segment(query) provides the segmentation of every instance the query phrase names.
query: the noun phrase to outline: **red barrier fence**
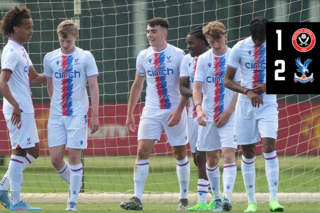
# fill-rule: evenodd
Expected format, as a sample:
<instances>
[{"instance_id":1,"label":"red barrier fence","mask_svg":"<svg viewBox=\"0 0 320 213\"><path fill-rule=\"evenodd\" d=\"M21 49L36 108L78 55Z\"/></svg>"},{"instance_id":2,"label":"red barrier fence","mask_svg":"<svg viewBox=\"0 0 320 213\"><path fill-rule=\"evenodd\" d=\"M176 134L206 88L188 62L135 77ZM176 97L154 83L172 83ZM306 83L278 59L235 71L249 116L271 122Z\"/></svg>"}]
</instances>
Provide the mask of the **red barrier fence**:
<instances>
[{"instance_id":1,"label":"red barrier fence","mask_svg":"<svg viewBox=\"0 0 320 213\"><path fill-rule=\"evenodd\" d=\"M308 102L299 104L293 103L279 103L279 127L277 145L277 151L279 155L284 154L292 155L301 154L319 154L320 138L320 103L315 103ZM100 129L95 134L91 135L89 129L88 148L84 153L88 155L135 155L137 147L137 133L128 133L125 123L127 108L126 104L100 104ZM42 155L49 154L48 150L47 131L47 123L49 115L49 104L35 104L35 113ZM0 113L0 155L10 155L10 143L8 137L8 133L5 121L2 113ZM153 153L160 154L171 154L171 147L166 141L165 134L162 134L161 140L154 148ZM136 122L137 126L139 122L139 114L142 110L142 105L136 107L135 114ZM261 154L261 145L257 150L258 154ZM90 123L90 114L89 121Z\"/></svg>"}]
</instances>

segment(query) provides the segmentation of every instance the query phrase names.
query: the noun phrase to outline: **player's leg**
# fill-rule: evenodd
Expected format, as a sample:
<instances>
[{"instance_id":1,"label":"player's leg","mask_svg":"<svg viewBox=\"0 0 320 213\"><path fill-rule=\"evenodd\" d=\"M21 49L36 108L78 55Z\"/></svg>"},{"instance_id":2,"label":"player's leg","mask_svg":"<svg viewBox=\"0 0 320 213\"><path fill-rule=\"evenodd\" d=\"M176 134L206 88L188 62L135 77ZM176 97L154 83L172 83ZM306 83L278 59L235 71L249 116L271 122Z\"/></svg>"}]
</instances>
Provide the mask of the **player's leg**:
<instances>
[{"instance_id":1,"label":"player's leg","mask_svg":"<svg viewBox=\"0 0 320 213\"><path fill-rule=\"evenodd\" d=\"M69 151L70 173L70 194L67 205L67 211L77 211L77 201L82 183L83 170L83 166L81 160L81 151L87 148L87 139L88 135L87 134L88 130L87 119L87 115L81 116L62 116L61 120L67 132L67 140L66 148L67 146ZM62 164L59 165L62 166Z\"/></svg>"},{"instance_id":2,"label":"player's leg","mask_svg":"<svg viewBox=\"0 0 320 213\"><path fill-rule=\"evenodd\" d=\"M219 209L221 210L221 199L220 186L220 182L219 177L220 179L219 164L219 150L221 149L221 145L219 141L219 136L216 128L214 122L207 122L207 127L199 126L198 133L198 137L199 139L197 144L199 153L206 153L206 164L205 169L206 173L200 170L200 167L198 167L198 171L199 175L198 183L202 182L204 184L198 184L198 190L199 198L198 202L202 202L206 204L207 198L207 194L208 188L202 187L201 189L201 185L209 185L209 182L212 190L213 201L208 205L208 210L213 210L215 211Z\"/></svg>"},{"instance_id":3,"label":"player's leg","mask_svg":"<svg viewBox=\"0 0 320 213\"><path fill-rule=\"evenodd\" d=\"M79 195L82 183L83 170L83 166L81 160L81 155L82 149L80 149L68 148L69 155L70 169L71 167L70 178L70 196L68 200L68 206L66 210L72 210L76 209L77 204L77 200Z\"/></svg>"},{"instance_id":4,"label":"player's leg","mask_svg":"<svg viewBox=\"0 0 320 213\"><path fill-rule=\"evenodd\" d=\"M188 133L187 131L188 136L188 140L190 145L190 149L192 153L194 163L197 167L197 158L196 154L197 150L196 149L196 145L198 137L198 123L196 118L194 118L188 117L187 120L188 121L187 125Z\"/></svg>"},{"instance_id":5,"label":"player's leg","mask_svg":"<svg viewBox=\"0 0 320 213\"><path fill-rule=\"evenodd\" d=\"M54 115L50 115L48 123L48 142L51 161L51 162L59 176L68 184L70 185L70 176L71 170L70 166L67 161L64 160L65 146L66 148L67 140L67 131L64 125L61 120L63 116Z\"/></svg>"},{"instance_id":6,"label":"player's leg","mask_svg":"<svg viewBox=\"0 0 320 213\"><path fill-rule=\"evenodd\" d=\"M255 196L255 176L256 178L255 167L256 142L260 141L259 133L257 125L256 116L256 108L252 106L250 102L244 102L238 101L236 105L235 114L234 140L238 145L242 145L243 155L242 153L241 170L244 181L245 188L248 196L248 207L244 212L257 212L257 204Z\"/></svg>"},{"instance_id":7,"label":"player's leg","mask_svg":"<svg viewBox=\"0 0 320 213\"><path fill-rule=\"evenodd\" d=\"M177 210L188 210L188 194L189 190L190 172L190 164L188 159L187 154L186 144L188 143L187 136L187 113L185 108L181 115L180 121L178 125L170 127L168 125L170 121L167 120L170 115L173 111L173 110L162 111L162 124L168 138L168 140L172 148L173 154L176 160L177 165L176 170L178 178L180 188L179 205Z\"/></svg>"},{"instance_id":8,"label":"player's leg","mask_svg":"<svg viewBox=\"0 0 320 213\"><path fill-rule=\"evenodd\" d=\"M190 164L187 155L187 150L186 145L181 145L183 146L172 146L172 149L173 155L176 160L177 166L176 165L176 170L178 178L180 190L179 203L178 209L176 210L186 210L189 208L188 205L188 194L189 190L190 174Z\"/></svg>"},{"instance_id":9,"label":"player's leg","mask_svg":"<svg viewBox=\"0 0 320 213\"><path fill-rule=\"evenodd\" d=\"M67 145L57 145L59 146L49 147L51 162L59 176L68 184L70 185L70 178L71 168L68 162L64 160L65 146Z\"/></svg>"},{"instance_id":10,"label":"player's leg","mask_svg":"<svg viewBox=\"0 0 320 213\"><path fill-rule=\"evenodd\" d=\"M0 202L5 208L9 208L10 206L10 200L8 196L8 189L10 185L9 172L8 174L8 170L3 177L0 183ZM27 154L23 162L22 169L23 170L29 166L39 155L40 145L39 147L39 142L36 142L34 147L27 149Z\"/></svg>"},{"instance_id":11,"label":"player's leg","mask_svg":"<svg viewBox=\"0 0 320 213\"><path fill-rule=\"evenodd\" d=\"M265 170L269 188L270 193L269 202L269 206L271 211L284 211L284 208L278 202L277 196L279 175L279 162L277 157L276 148L276 142L278 126L278 110L276 102L271 104L265 103L262 107L259 112L259 116L258 125L262 140L263 144L263 154L265 158Z\"/></svg>"},{"instance_id":12,"label":"player's leg","mask_svg":"<svg viewBox=\"0 0 320 213\"><path fill-rule=\"evenodd\" d=\"M37 132L36 123L34 122L35 127L34 129L35 147L28 148L26 157L23 162L22 169L23 170L29 166L39 155L40 148L38 135ZM9 179L8 170L3 177L0 183L0 202L5 208L9 208L10 206L10 201L8 195L8 189L10 185L10 181Z\"/></svg>"},{"instance_id":13,"label":"player's leg","mask_svg":"<svg viewBox=\"0 0 320 213\"><path fill-rule=\"evenodd\" d=\"M134 195L129 201L120 203L120 205L123 209L128 210L143 210L142 199L143 201L143 192L146 180L147 180L149 168L149 157L152 151L154 145L156 141L155 139L151 140L146 139L138 140L137 157L134 169Z\"/></svg>"},{"instance_id":14,"label":"player's leg","mask_svg":"<svg viewBox=\"0 0 320 213\"><path fill-rule=\"evenodd\" d=\"M161 122L161 110L157 109L149 109L145 107L143 110L140 120L138 132L138 139L137 158L135 163L134 178L134 195L129 201L120 203L121 208L128 210L142 210L143 208L142 202L144 186L147 179L149 168L149 157L153 147L157 140L160 140L161 133L163 130L163 126Z\"/></svg>"},{"instance_id":15,"label":"player's leg","mask_svg":"<svg viewBox=\"0 0 320 213\"><path fill-rule=\"evenodd\" d=\"M236 177L237 169L235 155L237 145L233 140L233 135L229 133L234 131L234 115L232 115L227 124L219 128L217 128L220 138L220 142L222 147L222 157L224 166L223 173L223 182L224 194L222 204L222 209L225 211L229 211L232 209L231 198L232 192L233 190Z\"/></svg>"},{"instance_id":16,"label":"player's leg","mask_svg":"<svg viewBox=\"0 0 320 213\"><path fill-rule=\"evenodd\" d=\"M34 128L35 128L34 122L35 124L34 114L30 113L29 114L21 113L21 122L19 127L15 126L11 123L11 115L4 115L8 126L11 144L12 146L12 153L9 165L8 171L9 181L10 179L11 198L12 198L10 206L10 210L16 210L20 209L27 210L33 210L37 211L42 209L38 208L33 208L21 200L20 193L22 187L23 177L23 167L24 161L27 161L26 157L28 149L35 146Z\"/></svg>"},{"instance_id":17,"label":"player's leg","mask_svg":"<svg viewBox=\"0 0 320 213\"><path fill-rule=\"evenodd\" d=\"M235 156L236 148L224 147L222 149L222 155L224 167L223 172L223 180L224 194L222 204L222 209L226 211L230 211L232 208L231 201L231 197L233 190L236 178L237 170L237 168Z\"/></svg>"}]
</instances>

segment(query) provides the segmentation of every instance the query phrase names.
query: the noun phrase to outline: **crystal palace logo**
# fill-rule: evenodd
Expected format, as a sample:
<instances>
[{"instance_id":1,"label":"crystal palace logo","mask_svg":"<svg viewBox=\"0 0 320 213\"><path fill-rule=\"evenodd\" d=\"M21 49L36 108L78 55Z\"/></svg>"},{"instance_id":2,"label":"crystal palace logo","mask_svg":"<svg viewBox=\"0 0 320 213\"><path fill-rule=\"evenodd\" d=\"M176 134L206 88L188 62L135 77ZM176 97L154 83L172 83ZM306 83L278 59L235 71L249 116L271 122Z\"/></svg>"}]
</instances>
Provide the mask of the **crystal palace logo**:
<instances>
[{"instance_id":1,"label":"crystal palace logo","mask_svg":"<svg viewBox=\"0 0 320 213\"><path fill-rule=\"evenodd\" d=\"M315 45L316 41L316 38L314 34L311 30L305 28L301 28L294 33L292 37L292 43L294 47L294 48L300 52L307 52L311 50Z\"/></svg>"},{"instance_id":2,"label":"crystal palace logo","mask_svg":"<svg viewBox=\"0 0 320 213\"><path fill-rule=\"evenodd\" d=\"M297 65L299 69L296 70L302 74L302 75L300 78L295 72L294 75L294 82L298 82L303 83L312 82L314 81L313 74L312 72L310 76L306 76L306 73L309 73L308 65L313 61L311 59L307 59L304 63L304 64L301 63L301 59L299 58L298 58L294 61L296 61L296 65Z\"/></svg>"}]
</instances>

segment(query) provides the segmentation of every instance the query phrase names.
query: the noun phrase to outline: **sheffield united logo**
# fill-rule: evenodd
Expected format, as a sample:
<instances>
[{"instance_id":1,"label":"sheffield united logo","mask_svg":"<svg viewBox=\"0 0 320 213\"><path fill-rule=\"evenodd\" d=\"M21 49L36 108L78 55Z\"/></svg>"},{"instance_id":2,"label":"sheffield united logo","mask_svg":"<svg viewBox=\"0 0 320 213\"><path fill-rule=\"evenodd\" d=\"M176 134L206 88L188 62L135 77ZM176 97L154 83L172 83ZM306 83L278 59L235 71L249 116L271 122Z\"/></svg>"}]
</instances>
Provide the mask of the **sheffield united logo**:
<instances>
[{"instance_id":1,"label":"sheffield united logo","mask_svg":"<svg viewBox=\"0 0 320 213\"><path fill-rule=\"evenodd\" d=\"M315 46L316 40L314 33L310 30L306 28L301 28L294 33L292 37L292 43L295 49L301 52L307 52L309 51Z\"/></svg>"}]
</instances>

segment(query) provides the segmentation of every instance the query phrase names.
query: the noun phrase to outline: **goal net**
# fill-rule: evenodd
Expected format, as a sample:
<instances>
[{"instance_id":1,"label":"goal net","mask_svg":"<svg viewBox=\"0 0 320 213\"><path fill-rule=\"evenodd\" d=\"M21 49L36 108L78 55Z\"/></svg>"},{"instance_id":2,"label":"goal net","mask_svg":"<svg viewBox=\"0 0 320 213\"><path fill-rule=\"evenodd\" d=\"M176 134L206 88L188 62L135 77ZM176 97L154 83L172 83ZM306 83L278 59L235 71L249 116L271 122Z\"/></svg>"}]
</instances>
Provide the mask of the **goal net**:
<instances>
[{"instance_id":1,"label":"goal net","mask_svg":"<svg viewBox=\"0 0 320 213\"><path fill-rule=\"evenodd\" d=\"M236 42L249 36L249 24L251 19L257 16L266 16L271 22L320 22L320 0L207 0L55 0L0 0L0 15L2 19L7 11L14 6L26 5L30 8L34 24L34 32L32 40L24 44L38 73L43 73L42 62L45 54L60 47L56 32L57 24L66 19L74 19L80 28L79 47L92 52L95 57L99 71L98 81L100 92L99 118L101 126L98 132L92 135L89 133L88 149L84 151L83 161L84 165L84 174L83 191L78 202L119 202L132 196L134 188L133 173L137 149L137 133L128 133L125 122L130 89L135 77L135 62L139 51L148 47L146 36L146 22L153 17L167 17L170 23L167 42L186 51L186 35L193 28L204 25L211 21L217 20L223 22L227 28L228 36L228 46L232 47ZM280 166L279 197L280 202L319 202L320 185L320 161L318 157L320 150L320 95L278 95L279 113L279 126L277 148ZM45 84L37 86L32 85L36 119L41 149L39 158L24 171L23 196L28 202L66 202L68 186L56 173L50 161L47 126L49 114L49 98ZM161 139L151 153L149 175L144 190L144 202L177 202L179 187L175 169L176 163L172 155L172 151L163 132ZM261 143L257 145L256 176L256 189L258 202L268 202L268 189ZM0 176L4 175L7 169L11 152L8 133L3 115L0 112ZM246 202L247 199L240 169L241 161L241 147L239 147L237 162L238 170L234 194L233 202ZM189 145L188 151L191 168L190 193L190 202L196 201L197 183L197 169L194 164ZM134 112L137 125L144 105L145 89ZM8 40L0 38L0 53Z\"/></svg>"}]
</instances>

